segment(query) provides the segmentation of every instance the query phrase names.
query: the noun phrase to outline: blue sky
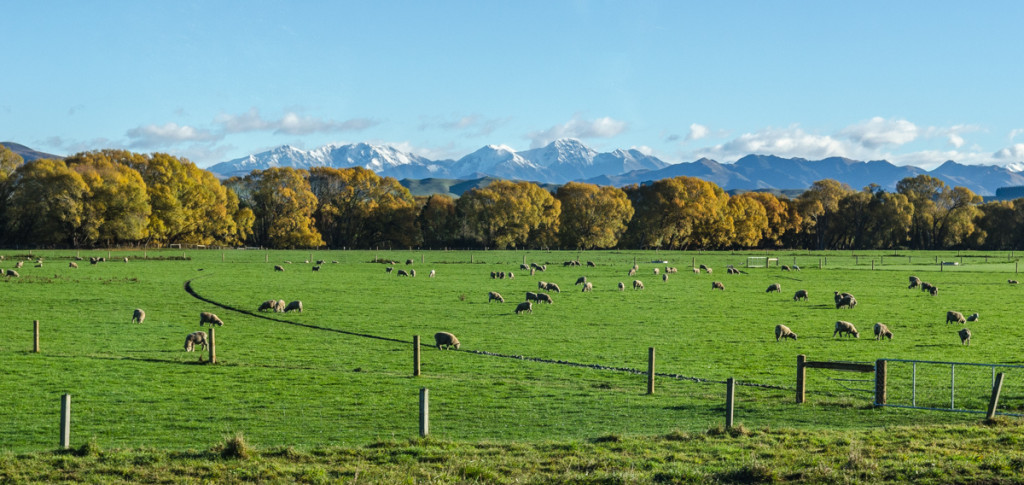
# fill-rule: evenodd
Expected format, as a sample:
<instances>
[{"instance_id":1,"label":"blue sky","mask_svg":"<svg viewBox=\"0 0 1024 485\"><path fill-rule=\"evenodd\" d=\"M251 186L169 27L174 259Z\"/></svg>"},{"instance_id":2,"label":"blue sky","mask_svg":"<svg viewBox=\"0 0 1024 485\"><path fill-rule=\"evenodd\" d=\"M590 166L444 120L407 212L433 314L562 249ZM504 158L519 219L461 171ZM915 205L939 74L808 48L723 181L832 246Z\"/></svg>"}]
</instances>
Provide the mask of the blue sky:
<instances>
[{"instance_id":1,"label":"blue sky","mask_svg":"<svg viewBox=\"0 0 1024 485\"><path fill-rule=\"evenodd\" d=\"M1005 164L1024 161L1024 28L1024 2L919 2L449 1L348 2L180 1L5 2L1 43L6 74L0 77L0 138L61 155L104 147L176 154L205 166L286 144L309 149L329 143L365 142L390 145L431 158L459 158L487 144L505 144L521 151L563 137L577 138L598 151L637 147L674 164L706 156L726 163L750 153L819 159L830 155L932 167L950 159L963 163Z\"/></svg>"}]
</instances>

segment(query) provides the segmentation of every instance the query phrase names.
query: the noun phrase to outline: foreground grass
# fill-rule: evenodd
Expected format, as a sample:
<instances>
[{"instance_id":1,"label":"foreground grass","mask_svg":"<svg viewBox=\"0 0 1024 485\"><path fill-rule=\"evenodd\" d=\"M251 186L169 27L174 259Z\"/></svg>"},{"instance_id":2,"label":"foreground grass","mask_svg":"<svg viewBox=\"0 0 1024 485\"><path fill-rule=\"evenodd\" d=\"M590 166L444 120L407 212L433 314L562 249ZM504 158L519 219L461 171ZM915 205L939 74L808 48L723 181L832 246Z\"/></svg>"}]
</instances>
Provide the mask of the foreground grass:
<instances>
[{"instance_id":1,"label":"foreground grass","mask_svg":"<svg viewBox=\"0 0 1024 485\"><path fill-rule=\"evenodd\" d=\"M105 450L90 442L74 450L0 455L0 482L95 483L231 483L246 482L363 483L756 483L784 482L801 483L1021 483L1024 470L1024 426L1018 421L1001 420L996 423L946 426L892 427L868 430L822 430L719 428L690 433L676 431L656 437L603 436L584 441L551 441L530 443L462 442L428 439L377 442L361 447L329 447L301 450L289 447L261 448L236 435L203 451Z\"/></svg>"}]
</instances>

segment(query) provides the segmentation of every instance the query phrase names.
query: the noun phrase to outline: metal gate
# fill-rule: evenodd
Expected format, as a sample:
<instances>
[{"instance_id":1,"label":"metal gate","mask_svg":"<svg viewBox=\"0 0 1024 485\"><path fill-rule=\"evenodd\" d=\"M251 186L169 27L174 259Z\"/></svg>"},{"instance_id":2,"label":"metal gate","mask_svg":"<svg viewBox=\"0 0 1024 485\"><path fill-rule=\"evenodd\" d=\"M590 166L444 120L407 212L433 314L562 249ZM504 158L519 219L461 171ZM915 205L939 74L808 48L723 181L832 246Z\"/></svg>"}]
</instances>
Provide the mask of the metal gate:
<instances>
[{"instance_id":1,"label":"metal gate","mask_svg":"<svg viewBox=\"0 0 1024 485\"><path fill-rule=\"evenodd\" d=\"M1015 373L1016 369L1024 369L1024 365L992 364L893 359L879 359L887 362L887 398L877 405L892 407L971 413L985 413L996 379L997 370L1008 377L1007 382L1011 383L1000 405L1006 412L996 412L996 414L1011 416L1024 416L1024 390L1020 379L1011 379L1018 374L1024 375L1024 371Z\"/></svg>"}]
</instances>

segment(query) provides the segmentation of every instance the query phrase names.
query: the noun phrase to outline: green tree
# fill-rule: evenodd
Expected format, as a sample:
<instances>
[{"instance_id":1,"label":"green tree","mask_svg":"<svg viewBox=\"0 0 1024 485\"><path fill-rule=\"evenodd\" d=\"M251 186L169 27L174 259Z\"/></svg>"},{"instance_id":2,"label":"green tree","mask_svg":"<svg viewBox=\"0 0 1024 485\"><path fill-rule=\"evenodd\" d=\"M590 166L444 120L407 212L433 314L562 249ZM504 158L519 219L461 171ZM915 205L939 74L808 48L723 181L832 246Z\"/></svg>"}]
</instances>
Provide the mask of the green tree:
<instances>
[{"instance_id":1,"label":"green tree","mask_svg":"<svg viewBox=\"0 0 1024 485\"><path fill-rule=\"evenodd\" d=\"M317 167L309 170L309 181L310 189L316 197L317 205L314 214L318 229L330 247L366 247L395 244L402 246L419 245L420 233L417 223L417 208L414 200L408 190L391 177L381 177L374 172L361 167L339 169L327 167Z\"/></svg>"},{"instance_id":2,"label":"green tree","mask_svg":"<svg viewBox=\"0 0 1024 485\"><path fill-rule=\"evenodd\" d=\"M836 238L829 234L831 220L838 210L840 200L854 191L847 185L831 179L826 179L814 182L810 188L801 195L800 199L804 202L803 207L806 211L803 216L809 224L805 227L814 235L814 242L817 249L824 249L833 245Z\"/></svg>"},{"instance_id":3,"label":"green tree","mask_svg":"<svg viewBox=\"0 0 1024 485\"><path fill-rule=\"evenodd\" d=\"M256 244L274 248L305 248L322 246L324 242L315 226L313 215L317 202L315 195L311 191L306 172L288 167L263 170L255 170L243 178L230 181L233 187L237 187L236 191L243 206L252 210L254 220L252 237Z\"/></svg>"},{"instance_id":4,"label":"green tree","mask_svg":"<svg viewBox=\"0 0 1024 485\"><path fill-rule=\"evenodd\" d=\"M555 197L561 203L561 213L559 221L559 239L564 247L583 249L615 247L633 216L634 210L625 192L618 188L573 182L569 182L557 189Z\"/></svg>"},{"instance_id":5,"label":"green tree","mask_svg":"<svg viewBox=\"0 0 1024 485\"><path fill-rule=\"evenodd\" d=\"M456 214L456 201L449 196L441 194L434 194L425 200L418 217L419 225L421 229L423 244L431 248L437 248L450 246L455 242L459 227L459 221Z\"/></svg>"}]
</instances>

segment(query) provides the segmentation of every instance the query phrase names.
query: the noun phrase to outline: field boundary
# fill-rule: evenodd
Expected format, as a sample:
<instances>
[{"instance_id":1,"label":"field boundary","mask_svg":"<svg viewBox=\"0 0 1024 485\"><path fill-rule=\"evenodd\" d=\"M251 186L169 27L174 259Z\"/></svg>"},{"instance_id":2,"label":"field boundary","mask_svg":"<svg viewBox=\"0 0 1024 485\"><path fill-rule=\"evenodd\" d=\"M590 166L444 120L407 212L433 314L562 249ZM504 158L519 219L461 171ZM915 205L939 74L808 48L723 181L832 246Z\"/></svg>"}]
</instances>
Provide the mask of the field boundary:
<instances>
[{"instance_id":1,"label":"field boundary","mask_svg":"<svg viewBox=\"0 0 1024 485\"><path fill-rule=\"evenodd\" d=\"M360 337L387 341L405 344L409 344L413 342L393 338L348 331L285 320L238 308L206 298L199 294L193 289L191 284L194 279L184 282L184 289L188 294L197 299L222 308L254 317L276 322L313 329ZM563 365L574 367L647 375L647 371L632 368L607 366L552 359L497 353L479 350L457 350L455 351L485 356L505 358L539 363ZM698 383L721 384L726 384L725 380L714 380L668 373L655 373L655 376ZM779 390L792 390L796 388L783 386L736 381L735 385L750 387Z\"/></svg>"}]
</instances>

